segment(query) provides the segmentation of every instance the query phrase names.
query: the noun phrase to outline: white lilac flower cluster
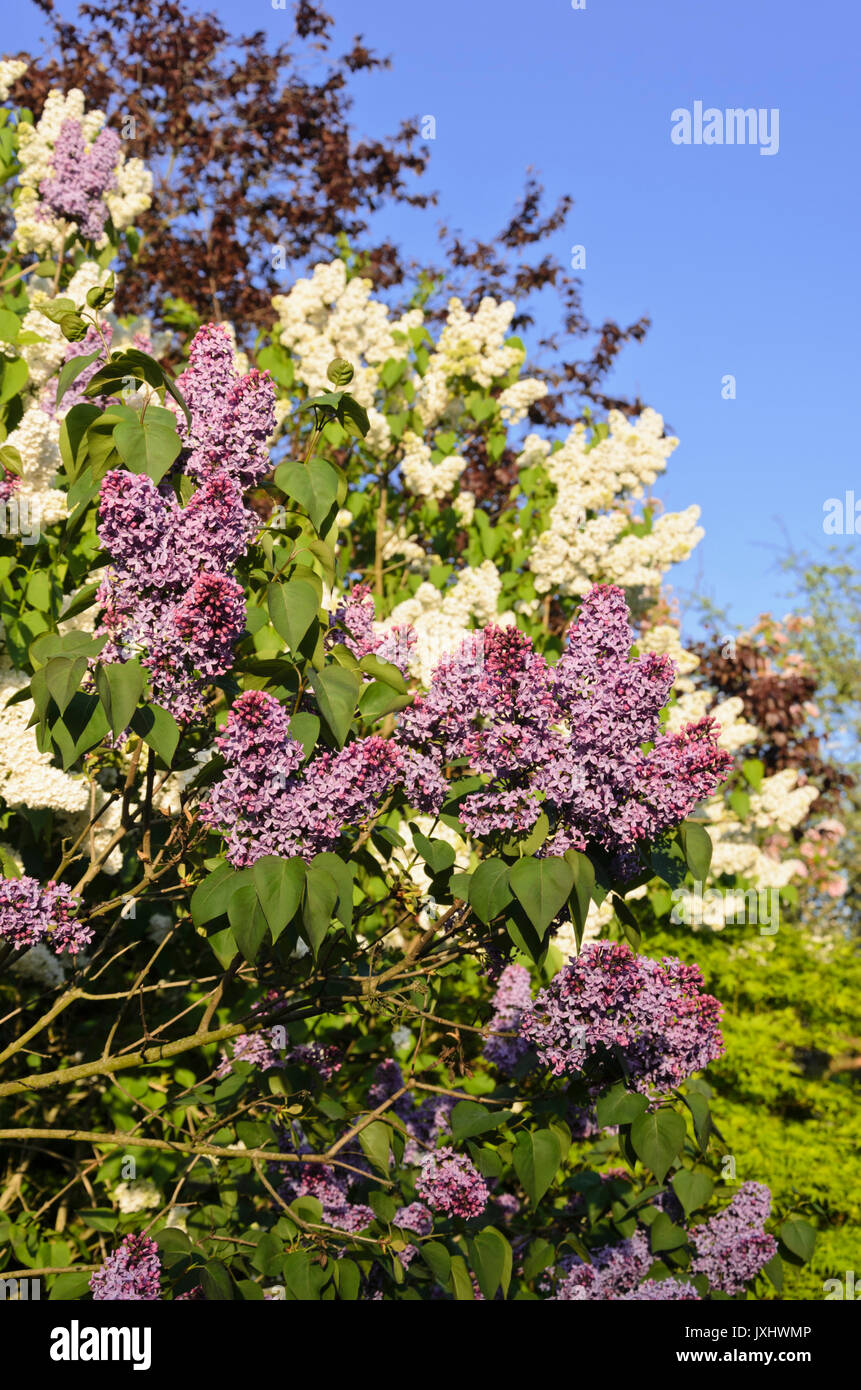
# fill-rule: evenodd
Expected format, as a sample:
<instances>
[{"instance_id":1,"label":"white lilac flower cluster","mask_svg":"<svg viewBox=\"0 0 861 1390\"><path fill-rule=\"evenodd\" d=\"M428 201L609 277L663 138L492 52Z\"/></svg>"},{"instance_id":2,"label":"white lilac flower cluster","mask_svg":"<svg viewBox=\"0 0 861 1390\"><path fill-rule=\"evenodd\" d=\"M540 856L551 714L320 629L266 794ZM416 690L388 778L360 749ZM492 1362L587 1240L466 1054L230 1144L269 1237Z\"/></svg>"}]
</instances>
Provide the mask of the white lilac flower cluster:
<instances>
[{"instance_id":1,"label":"white lilac flower cluster","mask_svg":"<svg viewBox=\"0 0 861 1390\"><path fill-rule=\"evenodd\" d=\"M503 424L514 425L523 421L527 416L529 408L538 400L547 395L548 388L546 383L535 378L523 378L503 390L497 398Z\"/></svg>"},{"instance_id":2,"label":"white lilac flower cluster","mask_svg":"<svg viewBox=\"0 0 861 1390\"><path fill-rule=\"evenodd\" d=\"M106 115L99 110L86 111L83 92L72 88L68 93L53 89L47 96L40 119L33 126L22 122L18 127L20 172L15 211L16 241L20 251L41 254L58 254L67 237L76 231L76 225L58 214L46 202L43 189L57 174L55 155L57 148L72 124L79 129L84 154L91 152L106 126ZM110 177L103 196L106 208L117 232L129 227L151 203L152 176L140 158L124 158L118 141L115 152L112 147ZM107 235L103 233L94 239L99 248L107 243Z\"/></svg>"},{"instance_id":3,"label":"white lilac flower cluster","mask_svg":"<svg viewBox=\"0 0 861 1390\"><path fill-rule=\"evenodd\" d=\"M144 1177L121 1182L114 1188L112 1196L122 1214L131 1214L160 1207L162 1202L161 1192L154 1182Z\"/></svg>"},{"instance_id":4,"label":"white lilac flower cluster","mask_svg":"<svg viewBox=\"0 0 861 1390\"><path fill-rule=\"evenodd\" d=\"M2 59L0 63L0 103L8 100L11 87L23 74L26 70L28 65L25 61L20 60Z\"/></svg>"},{"instance_id":5,"label":"white lilac flower cluster","mask_svg":"<svg viewBox=\"0 0 861 1390\"><path fill-rule=\"evenodd\" d=\"M474 315L469 314L459 298L449 300L446 320L435 349L431 354L424 375L414 375L413 382L416 392L415 406L425 428L430 427L442 418L452 398L451 382L466 378L486 390L521 365L525 355L523 347L507 344L506 337L516 308L512 301L499 302L491 297L483 297Z\"/></svg>"},{"instance_id":6,"label":"white lilac flower cluster","mask_svg":"<svg viewBox=\"0 0 861 1390\"><path fill-rule=\"evenodd\" d=\"M59 815L62 828L75 839L88 822L93 789L86 778L66 773L53 764L51 754L38 751L35 728L28 727L34 712L33 702L28 699L11 705L12 698L29 683L29 677L5 664L0 667L0 799L10 810L50 809ZM92 844L97 856L103 853L119 824L120 808L116 802L105 809L93 831ZM103 866L104 873L118 873L122 863L121 851L115 847ZM105 792L95 787L95 809L100 811L106 800ZM84 852L89 850L89 838Z\"/></svg>"},{"instance_id":7,"label":"white lilac flower cluster","mask_svg":"<svg viewBox=\"0 0 861 1390\"><path fill-rule=\"evenodd\" d=\"M713 848L711 876L740 875L757 893L784 888L796 879L805 877L808 871L804 860L798 856L780 857L785 843L758 843L757 831L788 831L802 824L819 792L810 785L799 786L797 769L786 769L762 780L759 792L750 794L750 811L741 819L721 797L710 798L704 807ZM720 930L728 921L737 920L744 893L737 895L732 892L705 894L699 900L686 891L679 901L677 911L681 919ZM782 841L779 834L771 840Z\"/></svg>"},{"instance_id":8,"label":"white lilac flower cluster","mask_svg":"<svg viewBox=\"0 0 861 1390\"><path fill-rule=\"evenodd\" d=\"M534 434L527 437L517 463L523 468L541 465L556 491L546 530L540 534L528 560L538 592L556 591L569 596L584 594L594 582L610 582L625 587L642 586L656 591L664 572L673 564L685 559L704 534L697 524L699 508L659 516L648 533L640 535L630 529L636 518L631 502L640 499L662 471L679 440L663 435L663 418L648 408L633 425L620 411L609 412L606 436L593 443L584 425L577 424L559 449L555 450Z\"/></svg>"},{"instance_id":9,"label":"white lilac flower cluster","mask_svg":"<svg viewBox=\"0 0 861 1390\"><path fill-rule=\"evenodd\" d=\"M8 667L0 669L0 798L11 808L51 809L72 814L85 813L89 805L90 788L85 778L72 776L53 766L50 753L40 753L36 745L35 730L28 726L34 713L34 703L28 699L15 704L8 703L21 689L29 684L29 676Z\"/></svg>"},{"instance_id":10,"label":"white lilac flower cluster","mask_svg":"<svg viewBox=\"0 0 861 1390\"><path fill-rule=\"evenodd\" d=\"M278 317L280 341L292 354L296 379L313 395L332 389L326 373L332 358L344 358L354 366L355 374L350 386L351 394L363 405L371 408L379 381L378 367L388 359L405 360L410 348L409 330L422 325L423 313L415 309L392 321L386 304L371 298L372 281L361 277L348 278L343 260L317 264L308 278L299 279L287 294L273 298L273 307ZM383 438L380 420L376 419L377 446Z\"/></svg>"},{"instance_id":11,"label":"white lilac flower cluster","mask_svg":"<svg viewBox=\"0 0 861 1390\"><path fill-rule=\"evenodd\" d=\"M50 280L34 277L30 283L30 306L22 320L20 353L28 368L23 417L3 442L18 452L21 460L21 478L15 494L19 512L39 528L63 520L68 513L66 492L53 485L62 466L59 444L61 422L75 401L74 392L68 394L57 408L55 404L54 378L69 354L70 346L59 326L41 312L54 296ZM148 317L122 321L109 312L102 314L103 330L114 351L146 343L149 351L157 357L165 351L171 336L169 332L157 332ZM91 260L82 260L71 279L64 295L82 305L91 289L106 285L111 272ZM125 395L125 402L134 406L139 392Z\"/></svg>"},{"instance_id":12,"label":"white lilac flower cluster","mask_svg":"<svg viewBox=\"0 0 861 1390\"><path fill-rule=\"evenodd\" d=\"M465 459L455 456L445 457L436 463L432 462L430 447L411 431L403 436L404 453L400 463L402 478L407 491L416 496L441 500L451 493L466 465Z\"/></svg>"}]
</instances>

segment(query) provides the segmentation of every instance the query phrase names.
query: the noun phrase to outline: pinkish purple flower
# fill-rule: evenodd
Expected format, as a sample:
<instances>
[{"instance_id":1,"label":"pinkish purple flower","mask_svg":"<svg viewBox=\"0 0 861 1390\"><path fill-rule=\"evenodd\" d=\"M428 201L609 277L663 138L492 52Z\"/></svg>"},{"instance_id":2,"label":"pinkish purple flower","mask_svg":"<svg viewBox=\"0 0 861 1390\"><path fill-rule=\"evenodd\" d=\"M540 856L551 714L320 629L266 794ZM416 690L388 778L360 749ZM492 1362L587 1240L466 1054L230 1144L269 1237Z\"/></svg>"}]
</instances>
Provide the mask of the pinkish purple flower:
<instances>
[{"instance_id":1,"label":"pinkish purple flower","mask_svg":"<svg viewBox=\"0 0 861 1390\"><path fill-rule=\"evenodd\" d=\"M586 849L591 844L612 855L617 873L628 878L638 867L638 847L680 823L699 801L716 790L731 765L731 757L717 746L715 722L707 718L671 736L661 735L658 720L674 679L674 668L668 658L649 654L630 662L631 633L623 590L596 585L584 599L564 655L552 668L517 628L489 628L468 638L457 653L442 660L434 671L427 694L418 696L400 720L396 741L428 762L435 760L439 773L456 758L487 779L485 786L462 799L459 816L470 833L483 836L528 831L542 812L550 819L551 833L540 853L561 854L568 848ZM438 812L446 791L425 771L428 809Z\"/></svg>"},{"instance_id":2,"label":"pinkish purple flower","mask_svg":"<svg viewBox=\"0 0 861 1390\"><path fill-rule=\"evenodd\" d=\"M268 854L312 856L320 851L333 849L346 825L359 825L375 812L398 781L402 756L393 742L376 736L355 740L337 752L324 751L303 768L303 747L289 736L287 715L277 700L266 692L244 692L233 704L225 730L216 742L227 764L223 778L214 786L201 809L205 822L225 835L230 862L243 867Z\"/></svg>"},{"instance_id":3,"label":"pinkish purple flower","mask_svg":"<svg viewBox=\"0 0 861 1390\"><path fill-rule=\"evenodd\" d=\"M79 902L67 885L50 882L43 887L32 877L24 876L16 879L0 878L0 938L19 950L43 942L56 953L78 954L93 939L93 929L77 921Z\"/></svg>"},{"instance_id":4,"label":"pinkish purple flower","mask_svg":"<svg viewBox=\"0 0 861 1390\"><path fill-rule=\"evenodd\" d=\"M115 131L103 129L89 148L85 149L84 136L80 121L68 118L62 122L52 153L52 174L40 183L40 194L53 214L78 224L82 237L98 242L103 234L108 212L105 195L116 188L116 168L120 151L120 140Z\"/></svg>"},{"instance_id":5,"label":"pinkish purple flower","mask_svg":"<svg viewBox=\"0 0 861 1390\"><path fill-rule=\"evenodd\" d=\"M522 1013L532 1005L529 970L519 964L508 964L502 972L492 1001L494 1012L488 1026L491 1034L483 1049L485 1058L505 1074L510 1074L523 1054L528 1050L528 1044L518 1033ZM510 1033L516 1035L511 1037L497 1036L503 1033Z\"/></svg>"},{"instance_id":6,"label":"pinkish purple flower","mask_svg":"<svg viewBox=\"0 0 861 1390\"><path fill-rule=\"evenodd\" d=\"M766 1185L754 1182L745 1182L726 1208L702 1224L691 1228L689 1234L696 1251L691 1267L692 1271L706 1275L711 1287L730 1295L739 1294L771 1259L777 1251L777 1240L763 1229L771 1210L771 1193Z\"/></svg>"},{"instance_id":7,"label":"pinkish purple flower","mask_svg":"<svg viewBox=\"0 0 861 1390\"><path fill-rule=\"evenodd\" d=\"M207 324L198 331L190 346L188 367L177 380L177 386L189 407L193 422L189 427L183 415L178 415L178 429L185 445L181 470L203 483L215 472L227 472L243 490L256 485L271 468L266 443L274 428L274 386L267 374L253 370L241 378L233 367L234 347L229 333L222 325Z\"/></svg>"},{"instance_id":8,"label":"pinkish purple flower","mask_svg":"<svg viewBox=\"0 0 861 1390\"><path fill-rule=\"evenodd\" d=\"M456 1153L451 1147L445 1146L426 1156L422 1163L420 1175L416 1184L416 1192L431 1208L448 1216L459 1216L469 1220L484 1212L489 1196L489 1191L485 1180L467 1155Z\"/></svg>"},{"instance_id":9,"label":"pinkish purple flower","mask_svg":"<svg viewBox=\"0 0 861 1390\"><path fill-rule=\"evenodd\" d=\"M117 1249L110 1254L100 1269L92 1274L90 1284L94 1300L159 1301L161 1293L160 1283L161 1266L158 1248L155 1241L146 1235L133 1234L125 1236Z\"/></svg>"},{"instance_id":10,"label":"pinkish purple flower","mask_svg":"<svg viewBox=\"0 0 861 1390\"><path fill-rule=\"evenodd\" d=\"M704 979L699 968L669 957L660 962L634 954L626 943L597 942L586 946L580 956L567 964L522 1014L520 1035L535 1048L541 1061L556 1075L574 1075L590 1065L603 1071L609 1063L622 1064L632 1086L643 1093L668 1091L721 1055L724 1049L719 1026L722 1005L712 996L699 992Z\"/></svg>"},{"instance_id":11,"label":"pinkish purple flower","mask_svg":"<svg viewBox=\"0 0 861 1390\"><path fill-rule=\"evenodd\" d=\"M429 1209L421 1203L414 1202L406 1206L399 1208L392 1219L392 1223L402 1229L410 1231L420 1236L426 1236L430 1234L433 1228L433 1216Z\"/></svg>"}]
</instances>

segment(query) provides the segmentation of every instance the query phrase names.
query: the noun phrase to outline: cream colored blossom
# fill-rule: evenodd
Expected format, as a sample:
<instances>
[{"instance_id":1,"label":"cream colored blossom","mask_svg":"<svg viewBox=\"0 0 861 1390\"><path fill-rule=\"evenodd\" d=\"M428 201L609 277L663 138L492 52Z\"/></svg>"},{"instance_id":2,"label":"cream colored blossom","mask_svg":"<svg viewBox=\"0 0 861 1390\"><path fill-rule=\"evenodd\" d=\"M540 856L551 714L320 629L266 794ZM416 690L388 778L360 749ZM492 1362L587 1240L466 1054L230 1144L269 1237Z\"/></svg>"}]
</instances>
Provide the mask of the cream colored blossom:
<instances>
[{"instance_id":1,"label":"cream colored blossom","mask_svg":"<svg viewBox=\"0 0 861 1390\"><path fill-rule=\"evenodd\" d=\"M114 1188L112 1196L122 1214L130 1214L157 1208L163 1203L160 1190L151 1180L144 1178L137 1178L121 1182Z\"/></svg>"},{"instance_id":2,"label":"cream colored blossom","mask_svg":"<svg viewBox=\"0 0 861 1390\"><path fill-rule=\"evenodd\" d=\"M538 400L547 395L548 389L546 382L531 378L523 378L502 391L498 399L502 420L505 424L514 425L526 418L529 408Z\"/></svg>"},{"instance_id":3,"label":"cream colored blossom","mask_svg":"<svg viewBox=\"0 0 861 1390\"><path fill-rule=\"evenodd\" d=\"M388 359L403 360L409 352L409 330L421 325L424 315L416 309L392 321L387 305L371 298L373 282L359 276L349 280L343 260L316 264L310 277L299 279L287 294L273 298L273 307L279 321L279 339L293 356L296 379L313 395L332 389L326 373L332 358L340 357L352 363L355 374L349 390L366 409L372 407L379 380L378 368ZM377 422L376 447L383 432Z\"/></svg>"},{"instance_id":4,"label":"cream colored blossom","mask_svg":"<svg viewBox=\"0 0 861 1390\"><path fill-rule=\"evenodd\" d=\"M450 494L466 465L466 460L455 456L447 457L435 464L431 460L431 449L411 431L404 435L404 453L400 465L405 488L415 496L441 499Z\"/></svg>"},{"instance_id":5,"label":"cream colored blossom","mask_svg":"<svg viewBox=\"0 0 861 1390\"><path fill-rule=\"evenodd\" d=\"M6 102L9 98L9 93L11 88L27 69L28 65L24 60L2 59L0 63L0 102Z\"/></svg>"}]
</instances>

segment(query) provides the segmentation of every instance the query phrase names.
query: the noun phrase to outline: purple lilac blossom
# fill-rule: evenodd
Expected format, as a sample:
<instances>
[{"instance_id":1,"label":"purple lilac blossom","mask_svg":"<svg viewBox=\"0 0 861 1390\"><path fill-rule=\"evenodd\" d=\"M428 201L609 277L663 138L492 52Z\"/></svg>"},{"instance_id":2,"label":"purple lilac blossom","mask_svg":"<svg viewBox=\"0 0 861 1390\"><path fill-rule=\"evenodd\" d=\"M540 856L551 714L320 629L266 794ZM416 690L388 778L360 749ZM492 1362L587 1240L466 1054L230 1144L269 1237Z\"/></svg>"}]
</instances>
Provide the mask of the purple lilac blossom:
<instances>
[{"instance_id":1,"label":"purple lilac blossom","mask_svg":"<svg viewBox=\"0 0 861 1390\"><path fill-rule=\"evenodd\" d=\"M333 1045L314 1041L297 1045L287 1055L287 1060L290 1064L305 1067L316 1072L323 1081L330 1081L342 1067L343 1056L339 1048Z\"/></svg>"},{"instance_id":2,"label":"purple lilac blossom","mask_svg":"<svg viewBox=\"0 0 861 1390\"><path fill-rule=\"evenodd\" d=\"M492 1035L488 1039L483 1049L485 1058L505 1075L511 1074L520 1058L528 1051L528 1043L517 1033L523 1012L532 1005L529 970L519 964L508 964L502 972L492 1001L494 1012L488 1027ZM514 1037L502 1037L500 1033L514 1033Z\"/></svg>"},{"instance_id":3,"label":"purple lilac blossom","mask_svg":"<svg viewBox=\"0 0 861 1390\"><path fill-rule=\"evenodd\" d=\"M40 191L45 204L54 215L77 223L84 238L97 241L103 236L108 211L104 195L116 188L116 169L120 153L120 139L114 130L103 129L87 150L81 123L68 117L61 124L52 154L52 175L41 182Z\"/></svg>"},{"instance_id":4,"label":"purple lilac blossom","mask_svg":"<svg viewBox=\"0 0 861 1390\"><path fill-rule=\"evenodd\" d=\"M403 1123L408 1135L404 1150L404 1163L415 1165L420 1164L427 1149L434 1147L440 1137L450 1132L449 1118L455 1103L455 1097L432 1094L417 1106L411 1095L405 1091L393 1104L392 1111ZM400 1063L388 1057L376 1067L373 1083L368 1092L368 1103L375 1108L394 1096L405 1085Z\"/></svg>"},{"instance_id":5,"label":"purple lilac blossom","mask_svg":"<svg viewBox=\"0 0 861 1390\"><path fill-rule=\"evenodd\" d=\"M612 1246L601 1247L591 1252L591 1263L587 1264L575 1256L565 1257L560 1266L560 1275L553 1301L612 1300L625 1298L637 1288L653 1263L653 1259L646 1236L638 1230L632 1237Z\"/></svg>"},{"instance_id":6,"label":"purple lilac blossom","mask_svg":"<svg viewBox=\"0 0 861 1390\"><path fill-rule=\"evenodd\" d=\"M706 1275L711 1287L730 1295L739 1294L777 1252L777 1239L764 1231L764 1224L770 1215L772 1194L766 1185L754 1182L745 1182L725 1209L701 1225L692 1227L688 1232L696 1252L691 1265L692 1272Z\"/></svg>"},{"instance_id":7,"label":"purple lilac blossom","mask_svg":"<svg viewBox=\"0 0 861 1390\"><path fill-rule=\"evenodd\" d=\"M489 778L486 788L464 797L460 811L461 822L474 834L529 830L542 810L550 818L552 833L540 852L562 854L566 848L584 849L592 842L614 856L618 869L629 877L636 867L636 847L676 825L723 781L733 760L716 743L718 728L708 717L668 737L659 733L659 717L675 677L670 658L649 654L629 662L631 633L623 590L599 584L587 594L569 636L567 649L554 669L533 648L529 639L515 628L489 628L467 639L458 652L438 663L428 688L401 717L397 738L402 745L435 760L440 771L451 759L467 759L473 770ZM444 787L437 785L435 811L441 806Z\"/></svg>"},{"instance_id":8,"label":"purple lilac blossom","mask_svg":"<svg viewBox=\"0 0 861 1390\"><path fill-rule=\"evenodd\" d=\"M160 1285L161 1267L158 1249L155 1241L146 1235L132 1234L125 1236L119 1247L108 1256L102 1267L91 1276L90 1285L94 1301L114 1300L159 1301L161 1292Z\"/></svg>"},{"instance_id":9,"label":"purple lilac blossom","mask_svg":"<svg viewBox=\"0 0 861 1390\"><path fill-rule=\"evenodd\" d=\"M406 1206L399 1208L392 1219L392 1224L421 1236L426 1236L430 1234L433 1228L433 1217L431 1211L423 1204L416 1201Z\"/></svg>"},{"instance_id":10,"label":"purple lilac blossom","mask_svg":"<svg viewBox=\"0 0 861 1390\"><path fill-rule=\"evenodd\" d=\"M541 1061L557 1076L579 1073L589 1061L601 1063L609 1053L619 1052L632 1085L643 1094L668 1091L724 1053L719 1024L722 1008L714 997L699 992L704 979L699 968L666 956L661 963L635 954L626 943L597 942L586 946L580 956L565 966L522 1015L520 1035L535 1048Z\"/></svg>"},{"instance_id":11,"label":"purple lilac blossom","mask_svg":"<svg viewBox=\"0 0 861 1390\"><path fill-rule=\"evenodd\" d=\"M317 852L334 848L345 826L361 824L373 814L397 783L402 757L393 742L374 735L348 743L340 752L323 751L300 772L304 757L302 746L288 735L288 716L276 699L265 692L246 692L235 701L223 733L216 742L227 763L223 779L213 787L201 810L204 821L224 835L232 864L243 867L268 854L313 856Z\"/></svg>"},{"instance_id":12,"label":"purple lilac blossom","mask_svg":"<svg viewBox=\"0 0 861 1390\"><path fill-rule=\"evenodd\" d=\"M264 1071L284 1065L280 1052L276 1049L277 1037L273 1038L274 1029L263 1029L256 1032L238 1035L232 1040L233 1055L231 1060L224 1055L216 1070L216 1076L222 1078L232 1073L234 1062L246 1062L259 1067Z\"/></svg>"},{"instance_id":13,"label":"purple lilac blossom","mask_svg":"<svg viewBox=\"0 0 861 1390\"><path fill-rule=\"evenodd\" d=\"M0 470L0 504L5 504L13 495L15 490L19 484L20 480L17 475L4 468Z\"/></svg>"},{"instance_id":14,"label":"purple lilac blossom","mask_svg":"<svg viewBox=\"0 0 861 1390\"><path fill-rule=\"evenodd\" d=\"M206 714L204 692L209 681L231 669L234 645L244 632L245 594L230 573L256 530L255 516L243 503L243 489L257 483L270 466L266 444L274 416L273 383L256 371L240 378L234 370L232 342L225 329L209 324L196 335L190 348L190 366L181 379L192 417L190 428L180 415L177 427L186 444L178 465L201 483L183 509L166 483L158 487L147 477L113 469L102 481L98 538L113 560L98 595L103 610L100 630L111 639L100 657L104 661L124 661L137 656L152 674L152 697L185 724Z\"/></svg>"},{"instance_id":15,"label":"purple lilac blossom","mask_svg":"<svg viewBox=\"0 0 861 1390\"><path fill-rule=\"evenodd\" d=\"M693 1284L670 1277L662 1280L646 1280L634 1290L622 1296L623 1301L699 1301L701 1296Z\"/></svg>"},{"instance_id":16,"label":"purple lilac blossom","mask_svg":"<svg viewBox=\"0 0 861 1390\"><path fill-rule=\"evenodd\" d=\"M350 1202L348 1194L351 1183L348 1174L343 1175L330 1165L309 1163L297 1165L289 1171L280 1188L280 1194L289 1202L303 1196L311 1196L320 1201L322 1206L321 1222L337 1229L355 1233L364 1229L376 1218L373 1210L367 1205Z\"/></svg>"},{"instance_id":17,"label":"purple lilac blossom","mask_svg":"<svg viewBox=\"0 0 861 1390\"><path fill-rule=\"evenodd\" d=\"M192 418L191 426L178 410L178 431L184 441L181 470L203 483L216 472L227 472L243 490L256 485L271 468L266 443L275 426L274 386L268 375L254 369L241 378L234 367L234 345L225 326L210 323L199 330L190 346L188 367L177 380L177 387L188 405Z\"/></svg>"},{"instance_id":18,"label":"purple lilac blossom","mask_svg":"<svg viewBox=\"0 0 861 1390\"><path fill-rule=\"evenodd\" d=\"M67 885L50 882L43 886L33 877L23 876L17 879L0 878L0 938L18 950L42 942L56 953L77 954L93 939L93 929L77 921L78 902Z\"/></svg>"},{"instance_id":19,"label":"purple lilac blossom","mask_svg":"<svg viewBox=\"0 0 861 1390\"><path fill-rule=\"evenodd\" d=\"M386 633L376 634L373 626L375 614L374 600L369 585L357 584L345 595L330 618L330 627L327 636L328 648L342 642L357 660L369 655L374 655L398 668L404 676L408 676L410 655L416 641L415 630L408 626L395 625Z\"/></svg>"},{"instance_id":20,"label":"purple lilac blossom","mask_svg":"<svg viewBox=\"0 0 861 1390\"><path fill-rule=\"evenodd\" d=\"M416 1192L431 1208L445 1215L470 1219L481 1214L487 1205L489 1191L486 1182L468 1156L456 1153L450 1146L444 1146L426 1156L422 1163L420 1175L416 1184Z\"/></svg>"}]
</instances>

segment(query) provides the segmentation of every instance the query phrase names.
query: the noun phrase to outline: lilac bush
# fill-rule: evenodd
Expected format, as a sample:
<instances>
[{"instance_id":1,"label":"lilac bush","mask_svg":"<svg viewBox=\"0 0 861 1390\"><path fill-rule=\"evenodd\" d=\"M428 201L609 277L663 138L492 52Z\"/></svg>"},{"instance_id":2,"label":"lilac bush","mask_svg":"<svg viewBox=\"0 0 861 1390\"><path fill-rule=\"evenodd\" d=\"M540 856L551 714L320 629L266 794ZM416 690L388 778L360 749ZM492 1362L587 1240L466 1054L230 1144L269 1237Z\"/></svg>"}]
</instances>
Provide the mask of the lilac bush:
<instances>
[{"instance_id":1,"label":"lilac bush","mask_svg":"<svg viewBox=\"0 0 861 1390\"><path fill-rule=\"evenodd\" d=\"M420 308L392 321L346 253L280 308L278 333L191 322L179 296L169 311L177 333L108 315L119 209L127 174L115 135L53 101L42 129L11 115L4 129L30 182L17 188L5 318L3 500L36 495L53 506L30 554L20 537L3 534L4 723L10 749L0 782L0 935L4 1132L29 1148L0 1220L0 1268L23 1255L67 1265L58 1294L101 1301L508 1300L685 1302L766 1289L779 1239L805 1245L803 1222L773 1224L768 1189L749 1182L727 1200L703 1076L722 1055L721 1007L683 954L649 955L653 894L707 876L711 847L702 804L717 795L733 763L714 717L680 705L671 640L655 629L642 536L620 536L643 561L577 573L552 496L529 493L538 455L559 495L620 470L644 487L669 446L657 417L596 429L594 476L578 431L556 450L526 438L514 488L491 504L460 484L471 448L490 461L543 390L516 380L522 351L506 337L511 315L488 297L472 313L454 299L437 343ZM540 589L555 549L568 577L558 591ZM615 519L633 528L628 498Z\"/></svg>"}]
</instances>

